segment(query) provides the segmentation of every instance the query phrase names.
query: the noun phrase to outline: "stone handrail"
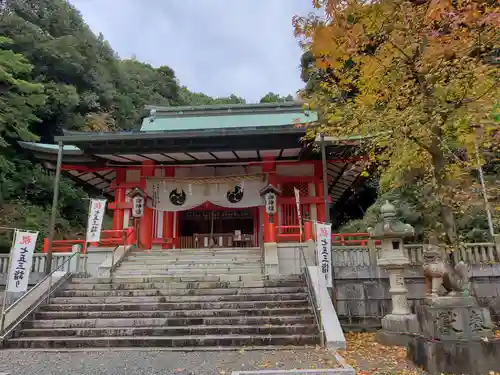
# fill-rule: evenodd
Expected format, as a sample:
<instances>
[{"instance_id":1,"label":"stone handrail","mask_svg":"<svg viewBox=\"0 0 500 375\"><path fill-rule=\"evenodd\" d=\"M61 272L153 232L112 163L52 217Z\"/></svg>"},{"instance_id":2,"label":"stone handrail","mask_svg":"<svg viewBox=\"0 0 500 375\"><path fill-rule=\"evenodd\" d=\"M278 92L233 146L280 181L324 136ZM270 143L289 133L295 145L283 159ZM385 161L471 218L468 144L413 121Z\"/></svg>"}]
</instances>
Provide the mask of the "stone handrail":
<instances>
[{"instance_id":1,"label":"stone handrail","mask_svg":"<svg viewBox=\"0 0 500 375\"><path fill-rule=\"evenodd\" d=\"M30 276L30 282L37 282L40 277L44 273L46 261L46 254L40 253L36 253L33 255L33 259ZM66 271L66 272L70 271L69 267L71 266L71 263L66 261L70 258L73 253L71 252L65 252L63 253L54 253L52 261L52 269L58 268L59 266L66 262L64 270L62 268L61 271ZM9 254L0 254L0 284L4 283L5 279L8 272Z\"/></svg>"},{"instance_id":2,"label":"stone handrail","mask_svg":"<svg viewBox=\"0 0 500 375\"><path fill-rule=\"evenodd\" d=\"M332 246L332 256L334 267L363 267L376 266L376 260L378 256L378 247L374 250L370 250L369 246L345 246ZM463 243L458 250L453 253L456 262L463 261L467 264L471 265L478 264L487 264L500 263L500 245L492 242L486 243ZM421 244L404 244L404 252L410 261L410 266L415 266L422 265L424 261L423 255L424 249L427 245Z\"/></svg>"}]
</instances>

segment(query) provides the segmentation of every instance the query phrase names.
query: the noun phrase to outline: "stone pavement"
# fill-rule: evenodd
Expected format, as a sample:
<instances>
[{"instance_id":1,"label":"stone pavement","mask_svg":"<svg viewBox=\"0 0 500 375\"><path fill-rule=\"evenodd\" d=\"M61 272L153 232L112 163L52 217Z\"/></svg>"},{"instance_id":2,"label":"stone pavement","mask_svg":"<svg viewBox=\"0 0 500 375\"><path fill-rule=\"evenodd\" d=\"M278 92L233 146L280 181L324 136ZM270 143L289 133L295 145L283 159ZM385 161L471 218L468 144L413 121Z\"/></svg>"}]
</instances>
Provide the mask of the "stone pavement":
<instances>
[{"instance_id":1,"label":"stone pavement","mask_svg":"<svg viewBox=\"0 0 500 375\"><path fill-rule=\"evenodd\" d=\"M29 351L7 350L0 351L0 373L12 375L56 375L61 374L84 375L112 375L117 374L146 375L166 374L179 375L230 375L232 371L275 369L289 370L296 368L327 368L338 367L332 353L316 348L305 349L273 351L260 351L178 352L153 350L75 351L60 352L56 351Z\"/></svg>"}]
</instances>

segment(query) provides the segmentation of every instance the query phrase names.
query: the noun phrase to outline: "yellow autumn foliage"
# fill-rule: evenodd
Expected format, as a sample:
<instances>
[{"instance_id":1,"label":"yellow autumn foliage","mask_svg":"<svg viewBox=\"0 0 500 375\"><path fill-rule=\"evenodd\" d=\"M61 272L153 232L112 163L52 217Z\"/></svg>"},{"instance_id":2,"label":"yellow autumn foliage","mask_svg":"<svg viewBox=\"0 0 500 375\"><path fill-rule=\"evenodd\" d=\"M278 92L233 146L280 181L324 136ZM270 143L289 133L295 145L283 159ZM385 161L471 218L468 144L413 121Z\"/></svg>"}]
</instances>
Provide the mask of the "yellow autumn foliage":
<instances>
[{"instance_id":1,"label":"yellow autumn foliage","mask_svg":"<svg viewBox=\"0 0 500 375\"><path fill-rule=\"evenodd\" d=\"M306 98L310 107L320 112L323 122L318 131L340 138L356 135L382 134L362 144L369 157L380 169L382 186L386 189L410 183L416 178L435 186L435 197L442 205L443 222L449 237L453 237L453 208L456 204L457 191L471 183L470 172L475 166L475 147L494 143L495 130L498 125L494 112L499 96L500 3L492 0L477 1L469 0L313 0L314 4L324 16L320 18L316 15L294 18L295 32L305 50L311 51L316 59L315 72L321 72L322 84Z\"/></svg>"}]
</instances>

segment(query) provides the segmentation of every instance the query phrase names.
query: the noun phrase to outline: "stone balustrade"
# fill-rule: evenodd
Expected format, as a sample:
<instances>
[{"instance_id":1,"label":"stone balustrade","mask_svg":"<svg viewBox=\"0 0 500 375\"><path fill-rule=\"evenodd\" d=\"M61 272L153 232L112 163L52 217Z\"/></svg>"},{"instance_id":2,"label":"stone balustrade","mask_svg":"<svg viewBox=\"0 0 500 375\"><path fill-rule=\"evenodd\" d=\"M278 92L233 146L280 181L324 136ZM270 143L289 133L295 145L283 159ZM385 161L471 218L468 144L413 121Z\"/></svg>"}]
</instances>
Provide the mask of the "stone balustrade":
<instances>
[{"instance_id":1,"label":"stone balustrade","mask_svg":"<svg viewBox=\"0 0 500 375\"><path fill-rule=\"evenodd\" d=\"M33 256L33 260L30 275L29 284L35 284L42 279L45 275L44 273L46 261L46 254L40 253L35 253ZM0 285L4 285L7 276L9 264L9 254L0 254ZM66 252L62 253L54 253L52 261L52 270L54 270L65 263L73 253L71 252ZM70 270L72 263L68 261L64 266L64 268L59 271L72 272L83 272L83 260L78 263L80 270ZM84 258L85 254L79 254L80 258Z\"/></svg>"},{"instance_id":2,"label":"stone balustrade","mask_svg":"<svg viewBox=\"0 0 500 375\"><path fill-rule=\"evenodd\" d=\"M366 267L375 265L379 250L378 246L373 252L368 245L364 246L347 246L332 246L332 256L333 264L337 267ZM500 246L492 242L486 243L463 243L458 251L453 253L456 262L463 261L467 264L472 265L491 264L500 263ZM423 254L426 245L420 244L404 244L404 252L410 262L410 266L417 266L422 265L424 261Z\"/></svg>"}]
</instances>

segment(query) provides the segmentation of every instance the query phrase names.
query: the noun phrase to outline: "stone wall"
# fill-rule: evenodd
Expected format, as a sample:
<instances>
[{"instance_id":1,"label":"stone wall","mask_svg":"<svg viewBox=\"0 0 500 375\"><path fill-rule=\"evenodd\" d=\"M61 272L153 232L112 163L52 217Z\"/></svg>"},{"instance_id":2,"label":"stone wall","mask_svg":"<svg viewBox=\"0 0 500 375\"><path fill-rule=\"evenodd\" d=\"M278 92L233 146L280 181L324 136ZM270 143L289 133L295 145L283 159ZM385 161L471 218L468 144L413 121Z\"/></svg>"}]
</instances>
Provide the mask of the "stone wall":
<instances>
[{"instance_id":1,"label":"stone wall","mask_svg":"<svg viewBox=\"0 0 500 375\"><path fill-rule=\"evenodd\" d=\"M379 327L381 318L391 310L391 301L389 291L389 281L387 273L376 265L377 250L370 250L366 247L356 247L341 246L333 248L332 255L336 295L336 310L345 329L374 329ZM500 266L497 250L492 244L475 244L456 256L458 260L465 260L471 267L471 279L474 290L481 305L491 308L493 318L496 322L500 322ZM422 273L423 253L423 245L408 245L405 250L412 263L405 272L410 307L415 311L415 306L421 303L425 294L425 281Z\"/></svg>"}]
</instances>

